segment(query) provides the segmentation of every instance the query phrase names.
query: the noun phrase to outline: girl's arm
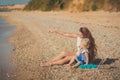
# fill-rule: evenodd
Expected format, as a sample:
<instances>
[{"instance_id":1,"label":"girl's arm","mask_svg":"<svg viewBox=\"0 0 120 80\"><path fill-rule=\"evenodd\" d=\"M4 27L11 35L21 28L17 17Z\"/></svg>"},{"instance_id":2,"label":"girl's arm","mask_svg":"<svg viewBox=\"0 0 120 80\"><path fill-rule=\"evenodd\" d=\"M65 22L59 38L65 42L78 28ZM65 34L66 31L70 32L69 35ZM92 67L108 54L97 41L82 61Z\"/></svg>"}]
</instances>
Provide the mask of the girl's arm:
<instances>
[{"instance_id":1,"label":"girl's arm","mask_svg":"<svg viewBox=\"0 0 120 80\"><path fill-rule=\"evenodd\" d=\"M79 37L78 36L78 34L74 34L61 31L55 30L51 30L48 32L55 33L68 37L75 38Z\"/></svg>"},{"instance_id":2,"label":"girl's arm","mask_svg":"<svg viewBox=\"0 0 120 80\"><path fill-rule=\"evenodd\" d=\"M83 53L85 54L86 60L86 65L87 65L89 61L89 57L87 52Z\"/></svg>"}]
</instances>

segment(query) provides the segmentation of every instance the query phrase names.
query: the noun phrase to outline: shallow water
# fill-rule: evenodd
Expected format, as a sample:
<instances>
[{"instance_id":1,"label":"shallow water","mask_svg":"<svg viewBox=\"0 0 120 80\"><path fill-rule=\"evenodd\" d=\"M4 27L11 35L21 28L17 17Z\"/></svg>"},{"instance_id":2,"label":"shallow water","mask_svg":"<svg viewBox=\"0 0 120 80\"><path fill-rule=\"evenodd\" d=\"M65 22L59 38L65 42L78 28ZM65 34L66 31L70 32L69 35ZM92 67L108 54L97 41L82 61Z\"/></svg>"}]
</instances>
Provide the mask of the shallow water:
<instances>
[{"instance_id":1,"label":"shallow water","mask_svg":"<svg viewBox=\"0 0 120 80\"><path fill-rule=\"evenodd\" d=\"M0 80L9 80L8 75L8 74L14 70L14 65L12 64L11 57L10 58L13 48L13 46L9 43L7 42L7 38L9 38L12 34L12 33L15 28L16 27L12 26L5 21L1 16L0 19Z\"/></svg>"},{"instance_id":2,"label":"shallow water","mask_svg":"<svg viewBox=\"0 0 120 80\"><path fill-rule=\"evenodd\" d=\"M0 5L7 5L20 4L26 4L31 0L0 0Z\"/></svg>"}]
</instances>

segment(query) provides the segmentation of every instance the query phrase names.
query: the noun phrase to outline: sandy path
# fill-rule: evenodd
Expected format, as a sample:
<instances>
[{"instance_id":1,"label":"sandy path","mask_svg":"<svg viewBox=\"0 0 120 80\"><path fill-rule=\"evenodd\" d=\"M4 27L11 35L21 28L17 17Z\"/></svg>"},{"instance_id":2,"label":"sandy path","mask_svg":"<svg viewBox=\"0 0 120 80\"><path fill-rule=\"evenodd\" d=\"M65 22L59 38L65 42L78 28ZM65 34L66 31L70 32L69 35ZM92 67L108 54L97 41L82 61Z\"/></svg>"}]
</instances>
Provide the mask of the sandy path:
<instances>
[{"instance_id":1,"label":"sandy path","mask_svg":"<svg viewBox=\"0 0 120 80\"><path fill-rule=\"evenodd\" d=\"M101 79L108 80L115 80L119 79L119 75L120 70L118 69L120 65L119 66L120 58L120 29L120 13L99 12L91 12L87 13L87 12L82 13L78 13L58 12L9 12L7 13L0 13L0 15L5 17L10 23L16 26L17 26L17 30L15 31L14 35L11 39L10 37L10 41L15 47L15 48L12 55L13 61L17 66L17 70L12 75L11 73L11 78L13 78L16 80L69 80L76 80L81 78L82 79L92 80L96 78L95 80L103 80ZM107 63L103 66L108 67L115 65L116 68L110 69L96 70L95 69L96 73L94 77L93 74L94 70L90 70L86 71L83 70L79 71L72 71L68 70L64 67L60 66L54 66L49 68L45 68L39 67L40 63L45 62L51 59L57 55L62 51L68 51L75 52L76 50L76 39L72 39L60 36L61 35L47 33L51 29L57 29L69 32L74 33L78 32L79 28L83 26L84 26L88 27L91 31L96 40L96 41L98 48L98 57L103 58L109 58ZM105 73L108 72L109 74Z\"/></svg>"}]
</instances>

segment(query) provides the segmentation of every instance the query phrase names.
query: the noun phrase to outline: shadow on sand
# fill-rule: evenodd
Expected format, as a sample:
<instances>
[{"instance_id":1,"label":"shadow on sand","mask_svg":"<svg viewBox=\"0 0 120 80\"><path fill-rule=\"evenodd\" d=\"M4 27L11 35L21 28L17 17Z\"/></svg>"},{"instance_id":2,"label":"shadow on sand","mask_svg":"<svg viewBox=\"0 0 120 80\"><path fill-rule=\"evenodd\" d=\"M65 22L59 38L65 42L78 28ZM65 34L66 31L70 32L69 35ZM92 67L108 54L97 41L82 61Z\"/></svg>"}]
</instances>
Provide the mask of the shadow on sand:
<instances>
[{"instance_id":1,"label":"shadow on sand","mask_svg":"<svg viewBox=\"0 0 120 80\"><path fill-rule=\"evenodd\" d=\"M112 59L114 58L106 58L104 62L102 63L104 64L108 64L109 65L113 63L118 60L120 60L118 58ZM95 64L99 64L100 63L102 59L98 58L99 59L95 59L94 62Z\"/></svg>"}]
</instances>

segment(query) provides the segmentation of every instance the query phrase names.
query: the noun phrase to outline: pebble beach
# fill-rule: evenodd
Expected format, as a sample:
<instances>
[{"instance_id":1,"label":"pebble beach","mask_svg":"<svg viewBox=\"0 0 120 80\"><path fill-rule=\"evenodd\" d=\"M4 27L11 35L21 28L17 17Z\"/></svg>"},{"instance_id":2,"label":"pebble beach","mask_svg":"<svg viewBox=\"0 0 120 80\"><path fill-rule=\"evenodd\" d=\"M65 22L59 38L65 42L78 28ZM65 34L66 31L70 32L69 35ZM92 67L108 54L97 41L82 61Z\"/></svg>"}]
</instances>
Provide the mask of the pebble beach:
<instances>
[{"instance_id":1,"label":"pebble beach","mask_svg":"<svg viewBox=\"0 0 120 80\"><path fill-rule=\"evenodd\" d=\"M94 12L83 12L79 13L61 12L56 12L50 11L52 12L28 11L12 11L10 12L1 12L0 15L1 16L5 19L12 25L16 26L16 30L14 31L13 36L8 39L8 40L14 47L11 57L12 58L12 62L17 66L15 71L9 74L10 80L119 80L120 78L120 12L106 12L102 11ZM97 59L105 59L105 61L103 65L102 64L100 69L69 69L67 68L63 65L57 65L49 67L41 67L40 64L48 61L52 59L58 55L63 51L77 52L76 51L76 39L72 38L64 37L60 35L53 33L49 33L49 30L53 29L67 32L72 33L78 33L80 27L87 27L91 32L94 38L97 45L98 52Z\"/></svg>"}]
</instances>

